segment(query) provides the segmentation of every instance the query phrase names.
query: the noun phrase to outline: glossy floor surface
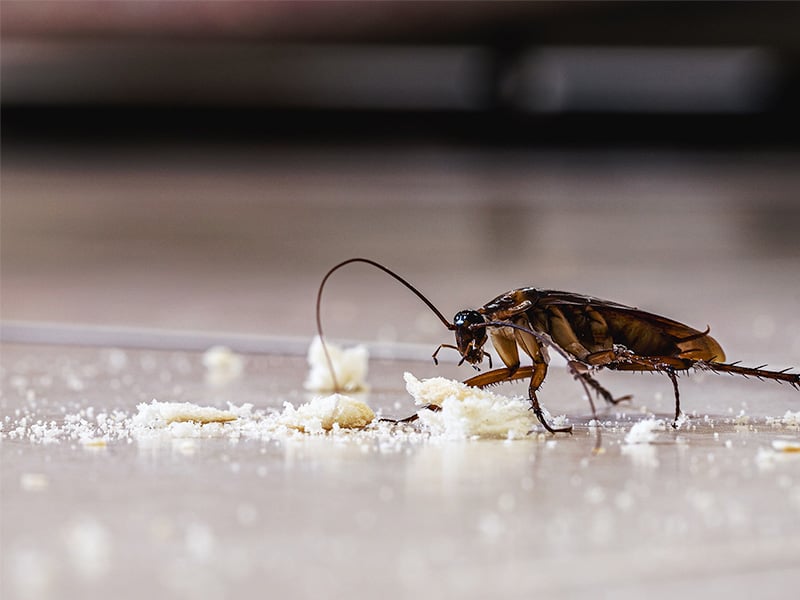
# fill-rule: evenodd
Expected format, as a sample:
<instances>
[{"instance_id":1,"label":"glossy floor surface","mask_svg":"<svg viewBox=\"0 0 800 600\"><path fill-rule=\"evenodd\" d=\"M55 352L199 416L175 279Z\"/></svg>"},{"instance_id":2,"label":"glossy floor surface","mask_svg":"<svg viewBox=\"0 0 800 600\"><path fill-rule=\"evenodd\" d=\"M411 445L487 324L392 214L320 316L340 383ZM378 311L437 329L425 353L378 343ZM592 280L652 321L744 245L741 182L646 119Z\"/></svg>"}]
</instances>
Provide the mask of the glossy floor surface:
<instances>
[{"instance_id":1,"label":"glossy floor surface","mask_svg":"<svg viewBox=\"0 0 800 600\"><path fill-rule=\"evenodd\" d=\"M327 267L352 255L381 259L418 285L447 315L522 285L567 289L636 305L712 331L732 359L779 368L800 364L800 240L797 235L800 162L795 154L549 153L377 148L180 147L149 149L18 151L4 155L2 243L2 596L10 598L225 598L237 595L392 597L664 597L721 594L731 597L791 598L800 576L800 453L795 452L800 393L787 386L701 373L680 378L687 421L679 430L656 430L651 444L625 441L634 422L652 416L669 421L672 388L665 377L599 374L614 393L635 395L632 404L602 412L600 440L581 390L555 359L540 398L554 415L564 414L577 426L573 436L532 435L518 440L447 440L404 429L318 436L241 434L183 438L124 434L139 402L174 401L221 407L249 403L266 412L306 400L304 350L312 333L315 290ZM365 267L355 266L332 279L322 311L330 336L379 342L373 355L402 357L372 362L366 401L387 416L405 416L414 410L401 375L468 377L472 371L448 359L436 369L428 359L436 344L451 341L435 317L399 286ZM246 354L243 373L226 381L210 380L197 347L225 340ZM495 389L522 396L524 383Z\"/></svg>"}]
</instances>

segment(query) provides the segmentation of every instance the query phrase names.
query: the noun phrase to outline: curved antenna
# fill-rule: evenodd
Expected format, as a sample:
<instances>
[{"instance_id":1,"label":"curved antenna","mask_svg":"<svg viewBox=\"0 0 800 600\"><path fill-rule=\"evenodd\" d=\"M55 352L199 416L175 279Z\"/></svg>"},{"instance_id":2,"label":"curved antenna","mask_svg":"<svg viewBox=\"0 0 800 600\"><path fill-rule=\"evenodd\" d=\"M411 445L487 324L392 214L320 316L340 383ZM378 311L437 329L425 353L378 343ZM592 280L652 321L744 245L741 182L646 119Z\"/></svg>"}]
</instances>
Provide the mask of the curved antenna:
<instances>
[{"instance_id":1,"label":"curved antenna","mask_svg":"<svg viewBox=\"0 0 800 600\"><path fill-rule=\"evenodd\" d=\"M437 308L418 290L413 285L397 274L381 264L369 259L363 258L351 258L340 263L331 268L322 279L317 295L316 306L316 318L317 332L320 339L328 367L331 374L334 386L334 391L339 392L340 388L336 377L335 370L326 345L324 338L321 321L321 302L323 290L327 281L332 274L339 269L349 264L357 262L365 263L375 267L389 275L413 292L440 320L448 330L455 330L455 325L449 322Z\"/></svg>"}]
</instances>

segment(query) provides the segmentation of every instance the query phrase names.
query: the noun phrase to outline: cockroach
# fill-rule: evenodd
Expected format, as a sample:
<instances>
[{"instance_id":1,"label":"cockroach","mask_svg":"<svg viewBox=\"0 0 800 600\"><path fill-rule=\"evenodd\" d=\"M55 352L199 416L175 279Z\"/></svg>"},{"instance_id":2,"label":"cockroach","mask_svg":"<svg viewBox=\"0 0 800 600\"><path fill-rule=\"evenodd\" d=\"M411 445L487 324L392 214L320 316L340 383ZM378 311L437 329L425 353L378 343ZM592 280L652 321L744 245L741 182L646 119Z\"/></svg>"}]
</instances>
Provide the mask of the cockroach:
<instances>
[{"instance_id":1,"label":"cockroach","mask_svg":"<svg viewBox=\"0 0 800 600\"><path fill-rule=\"evenodd\" d=\"M630 395L616 398L595 379L593 373L602 369L620 371L664 373L671 381L675 400L673 427L677 428L681 412L678 372L696 369L788 383L800 390L800 375L787 369L780 371L765 370L763 365L756 367L741 366L739 362L727 363L724 351L716 340L710 336L710 328L701 331L671 319L622 304L575 293L526 287L512 290L496 297L477 309L468 309L457 312L451 322L413 285L385 266L367 258L351 258L332 267L323 278L318 291L316 307L317 326L334 384L338 388L334 369L324 345L320 314L322 294L326 282L335 271L351 263L366 263L388 274L415 294L455 336L455 345L441 344L431 356L436 364L439 351L445 348L456 350L461 356L460 365L466 362L478 369L484 358L489 358L489 370L463 381L469 386L482 388L500 383L529 378L528 395L532 410L544 428L551 433L571 433L572 427L555 427L548 423L536 393L547 375L550 349L566 358L569 371L583 386L595 414L590 389L610 404L630 399ZM505 366L492 370L491 357L483 348L489 339ZM532 365L521 367L520 348L531 359Z\"/></svg>"}]
</instances>

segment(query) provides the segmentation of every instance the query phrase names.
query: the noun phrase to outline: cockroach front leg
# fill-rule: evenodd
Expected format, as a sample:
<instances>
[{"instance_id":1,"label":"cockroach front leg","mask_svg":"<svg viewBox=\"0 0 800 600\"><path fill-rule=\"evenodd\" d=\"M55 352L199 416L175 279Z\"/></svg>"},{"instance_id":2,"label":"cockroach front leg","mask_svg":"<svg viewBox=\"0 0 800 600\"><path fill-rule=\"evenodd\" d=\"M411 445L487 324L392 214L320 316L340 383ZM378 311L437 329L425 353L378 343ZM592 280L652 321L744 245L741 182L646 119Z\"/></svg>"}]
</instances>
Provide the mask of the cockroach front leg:
<instances>
[{"instance_id":1,"label":"cockroach front leg","mask_svg":"<svg viewBox=\"0 0 800 600\"><path fill-rule=\"evenodd\" d=\"M572 426L557 428L552 427L547 421L537 397L536 392L544 380L547 372L547 364L544 362L533 364L533 373L529 385L529 399L531 403L531 407L539 421L546 430L553 434L560 433L572 433Z\"/></svg>"},{"instance_id":2,"label":"cockroach front leg","mask_svg":"<svg viewBox=\"0 0 800 600\"><path fill-rule=\"evenodd\" d=\"M438 355L440 351L444 348L451 349L458 351L458 349L456 346L449 344L440 344L437 348L432 355L433 363L438 366Z\"/></svg>"},{"instance_id":3,"label":"cockroach front leg","mask_svg":"<svg viewBox=\"0 0 800 600\"><path fill-rule=\"evenodd\" d=\"M554 428L547 421L536 394L546 375L547 369L547 364L543 362L534 364L533 366L519 367L515 369L508 368L501 368L486 372L468 379L464 383L469 386L483 388L491 385L530 377L529 392L529 399L531 403L531 408L539 421L545 429L551 433L572 433L572 427Z\"/></svg>"},{"instance_id":4,"label":"cockroach front leg","mask_svg":"<svg viewBox=\"0 0 800 600\"><path fill-rule=\"evenodd\" d=\"M465 384L471 387L485 388L492 385L522 379L526 379L532 376L534 372L534 368L530 366L518 367L514 369L508 367L495 369L476 375L464 381Z\"/></svg>"}]
</instances>

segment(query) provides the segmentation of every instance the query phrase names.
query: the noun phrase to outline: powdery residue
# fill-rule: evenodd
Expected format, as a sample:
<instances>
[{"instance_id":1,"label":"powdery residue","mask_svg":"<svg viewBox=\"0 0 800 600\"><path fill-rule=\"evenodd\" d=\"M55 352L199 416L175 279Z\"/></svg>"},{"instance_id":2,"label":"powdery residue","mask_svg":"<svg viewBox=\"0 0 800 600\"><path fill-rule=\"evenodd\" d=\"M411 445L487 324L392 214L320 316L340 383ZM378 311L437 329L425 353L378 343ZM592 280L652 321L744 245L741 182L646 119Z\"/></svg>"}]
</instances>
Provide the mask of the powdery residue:
<instances>
[{"instance_id":1,"label":"powdery residue","mask_svg":"<svg viewBox=\"0 0 800 600\"><path fill-rule=\"evenodd\" d=\"M325 343L336 375L336 380L342 390L349 392L361 391L367 389L366 379L368 370L368 353L366 347L361 345L346 349L330 343ZM321 340L317 335L312 342L308 350L307 359L310 370L304 385L307 390L318 392L327 392L336 390L325 355Z\"/></svg>"},{"instance_id":2,"label":"powdery residue","mask_svg":"<svg viewBox=\"0 0 800 600\"><path fill-rule=\"evenodd\" d=\"M654 441L658 435L656 432L666 430L666 425L664 420L657 419L651 417L642 420L634 424L628 433L625 437L625 444L648 444Z\"/></svg>"},{"instance_id":3,"label":"powdery residue","mask_svg":"<svg viewBox=\"0 0 800 600\"><path fill-rule=\"evenodd\" d=\"M404 376L407 390L414 398L417 405L435 405L441 407L440 411L420 410L419 415L419 423L434 436L439 436L449 439L462 439L475 437L492 438L516 438L525 436L536 427L535 417L529 409L528 402L521 398L511 398L480 389L467 386L460 382L439 377L421 380L417 379L413 374L406 372Z\"/></svg>"}]
</instances>

